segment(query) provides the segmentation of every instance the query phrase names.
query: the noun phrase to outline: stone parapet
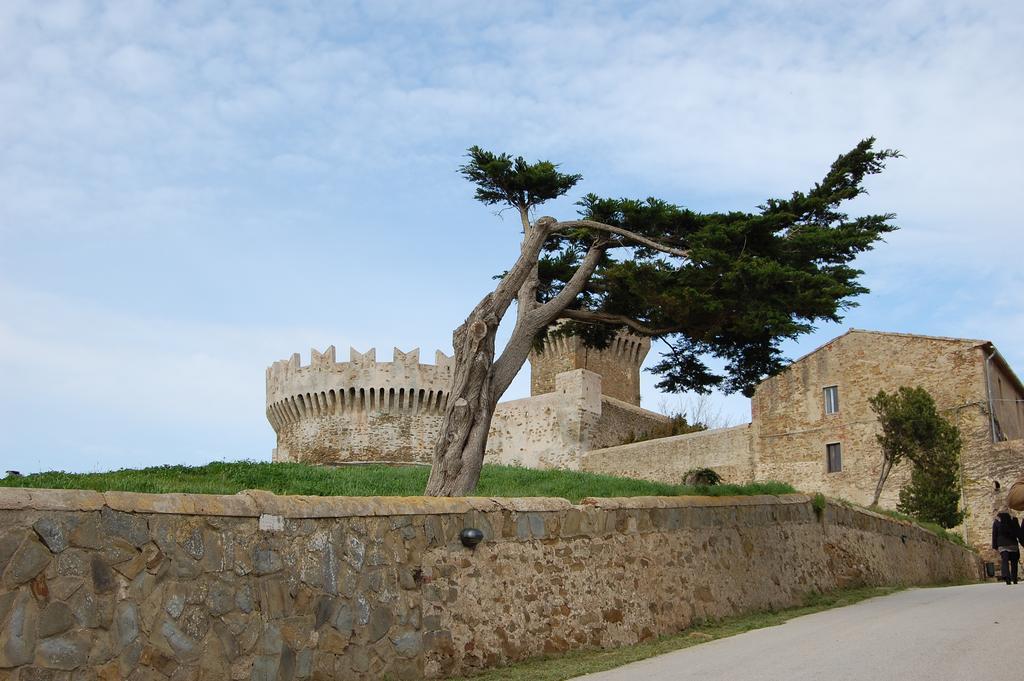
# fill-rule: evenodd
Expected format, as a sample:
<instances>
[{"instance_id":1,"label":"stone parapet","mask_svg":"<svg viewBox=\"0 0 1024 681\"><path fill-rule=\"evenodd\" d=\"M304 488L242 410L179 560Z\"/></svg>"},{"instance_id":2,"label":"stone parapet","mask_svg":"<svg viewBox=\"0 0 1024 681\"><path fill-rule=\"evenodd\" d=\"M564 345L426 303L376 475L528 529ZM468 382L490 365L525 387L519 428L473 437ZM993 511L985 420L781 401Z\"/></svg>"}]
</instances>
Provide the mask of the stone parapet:
<instances>
[{"instance_id":1,"label":"stone parapet","mask_svg":"<svg viewBox=\"0 0 1024 681\"><path fill-rule=\"evenodd\" d=\"M443 678L573 649L628 645L678 631L698 620L798 604L809 594L855 585L922 584L979 579L978 556L913 526L863 510L830 504L816 510L809 496L588 498L576 505L559 498L285 497L253 489L234 495L153 494L0 488L0 681L19 679L393 679ZM485 540L473 550L460 544L460 531L470 527L482 530Z\"/></svg>"},{"instance_id":2,"label":"stone parapet","mask_svg":"<svg viewBox=\"0 0 1024 681\"><path fill-rule=\"evenodd\" d=\"M215 495L178 493L168 494L58 489L12 488L2 487L0 491L0 511L26 510L45 511L96 511L104 507L123 512L207 516L248 517L257 518L263 515L277 515L287 518L336 518L415 515L454 515L477 511L543 512L565 510L574 507L567 499L551 497L380 497L279 495L263 490L245 490L234 495Z\"/></svg>"},{"instance_id":3,"label":"stone parapet","mask_svg":"<svg viewBox=\"0 0 1024 681\"><path fill-rule=\"evenodd\" d=\"M749 423L738 426L708 430L620 445L593 449L582 454L580 469L585 471L676 484L680 484L688 471L699 468L712 468L722 476L724 482L735 484L751 482L754 478L754 463L752 447L752 431Z\"/></svg>"}]
</instances>

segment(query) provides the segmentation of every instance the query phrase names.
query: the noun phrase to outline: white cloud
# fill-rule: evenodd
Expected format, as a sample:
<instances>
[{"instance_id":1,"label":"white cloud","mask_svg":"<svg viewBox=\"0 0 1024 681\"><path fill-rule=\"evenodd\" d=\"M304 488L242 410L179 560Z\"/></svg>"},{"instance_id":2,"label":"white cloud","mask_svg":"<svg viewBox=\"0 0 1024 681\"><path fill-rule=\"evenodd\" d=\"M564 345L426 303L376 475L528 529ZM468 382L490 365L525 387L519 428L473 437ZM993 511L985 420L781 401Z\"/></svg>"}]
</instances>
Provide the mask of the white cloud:
<instances>
[{"instance_id":1,"label":"white cloud","mask_svg":"<svg viewBox=\"0 0 1024 681\"><path fill-rule=\"evenodd\" d=\"M119 48L109 56L108 61L112 75L128 89L135 92L165 92L174 87L175 65L171 59L151 49L132 44L128 44Z\"/></svg>"},{"instance_id":2,"label":"white cloud","mask_svg":"<svg viewBox=\"0 0 1024 681\"><path fill-rule=\"evenodd\" d=\"M125 259L154 260L130 247L161 233L181 249L164 254L169 267L184 269L198 250L222 247L223 276L244 291L262 291L267 278L296 278L301 292L322 286L326 319L342 304L362 310L345 295L375 291L380 282L403 282L410 295L389 300L388 315L342 319L348 330L373 324L410 337L392 339L400 344L447 336L450 319L411 329L402 320L425 318L423 299L439 279L460 277L471 266L501 270L506 222L466 225L459 220L490 216L471 205L469 190L452 171L466 146L478 144L557 161L586 176L582 190L615 195L655 195L703 209L752 208L767 197L809 187L839 153L870 133L908 155L870 182L871 195L858 202L857 211L896 211L902 229L864 261L875 293L853 317L859 325L918 324L912 331L991 336L1011 360L1024 324L1016 310L1024 276L1016 272L1014 256L1024 250L1024 231L1015 227L1024 133L1018 119L1024 104L1024 7L1018 2L877 2L845 6L807 2L673 3L398 3L158 3L0 2L0 143L6 154L0 173L0 264L22 277L0 291L0 349L13 376L40 352L54 359L47 378L86 401L110 401L143 420L171 412L175 419L213 423L187 403L188 390L237 405L237 424L261 404L261 369L303 333L269 311L264 316L211 325L221 312L195 300L194 319L168 320L105 300L81 299L49 281L48 250L79 247L97 257L62 279L102 280ZM281 263L296 264L302 248L318 243L337 250L337 267L281 274ZM134 399L118 387L142 379L156 407ZM270 248L252 239L261 232L280 235ZM41 394L40 384L25 378L17 389ZM485 281L462 287L476 293Z\"/></svg>"}]
</instances>

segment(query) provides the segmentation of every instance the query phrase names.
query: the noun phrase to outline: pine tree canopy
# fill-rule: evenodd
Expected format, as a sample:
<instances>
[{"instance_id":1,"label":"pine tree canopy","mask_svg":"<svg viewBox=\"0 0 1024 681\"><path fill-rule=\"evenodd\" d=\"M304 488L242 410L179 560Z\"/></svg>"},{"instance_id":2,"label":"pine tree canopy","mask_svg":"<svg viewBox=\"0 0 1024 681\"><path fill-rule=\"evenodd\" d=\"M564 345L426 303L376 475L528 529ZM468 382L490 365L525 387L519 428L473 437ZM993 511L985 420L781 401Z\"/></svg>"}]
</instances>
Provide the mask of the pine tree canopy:
<instances>
[{"instance_id":1,"label":"pine tree canopy","mask_svg":"<svg viewBox=\"0 0 1024 681\"><path fill-rule=\"evenodd\" d=\"M868 290L857 281L862 272L851 263L895 228L892 213L851 217L842 211L843 204L865 193L864 179L883 170L886 160L901 155L895 150L874 150L874 138L868 138L837 158L822 180L807 190L782 199L770 198L754 212L737 211L700 213L659 199L604 198L589 193L578 202L579 218L553 224L539 261L535 298L541 304L554 300L596 247L601 257L581 292L566 302L558 332L578 335L591 347L605 347L617 331L624 330L662 339L669 348L652 370L661 377L660 390L706 392L713 387L750 395L759 381L783 368L780 344L812 330L819 321L840 321L843 310L855 305L854 298ZM477 185L476 199L488 204L505 204L528 214L547 200L566 194L581 180L580 175L560 173L556 165L546 161L533 163L473 147L461 173ZM712 371L706 360L711 355L726 361L724 372Z\"/></svg>"}]
</instances>

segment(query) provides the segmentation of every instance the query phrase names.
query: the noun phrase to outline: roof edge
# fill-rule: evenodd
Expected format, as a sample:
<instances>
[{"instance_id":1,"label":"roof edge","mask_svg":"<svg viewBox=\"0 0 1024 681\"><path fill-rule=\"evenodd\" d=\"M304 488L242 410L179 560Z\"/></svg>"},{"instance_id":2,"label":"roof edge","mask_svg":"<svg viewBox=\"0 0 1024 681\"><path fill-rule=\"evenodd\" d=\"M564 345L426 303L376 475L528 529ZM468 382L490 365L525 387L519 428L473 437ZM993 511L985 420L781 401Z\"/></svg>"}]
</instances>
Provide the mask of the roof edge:
<instances>
[{"instance_id":1,"label":"roof edge","mask_svg":"<svg viewBox=\"0 0 1024 681\"><path fill-rule=\"evenodd\" d=\"M803 360L845 337L855 333L898 337L917 338L971 344L978 346L987 344L991 345L991 341L985 340L930 335L913 333L880 331L851 327L844 332L795 359L790 362L787 368Z\"/></svg>"}]
</instances>

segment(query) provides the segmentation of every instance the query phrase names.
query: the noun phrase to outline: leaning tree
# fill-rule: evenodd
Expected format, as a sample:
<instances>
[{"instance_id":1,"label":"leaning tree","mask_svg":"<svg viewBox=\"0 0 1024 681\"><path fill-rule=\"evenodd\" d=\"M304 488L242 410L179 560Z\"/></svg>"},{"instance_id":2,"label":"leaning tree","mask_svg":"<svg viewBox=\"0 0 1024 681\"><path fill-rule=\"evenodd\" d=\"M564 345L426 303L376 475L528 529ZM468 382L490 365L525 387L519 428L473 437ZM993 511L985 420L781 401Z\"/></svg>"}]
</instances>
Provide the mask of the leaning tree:
<instances>
[{"instance_id":1,"label":"leaning tree","mask_svg":"<svg viewBox=\"0 0 1024 681\"><path fill-rule=\"evenodd\" d=\"M578 335L589 347L604 347L622 330L663 340L667 349L653 370L662 377L657 387L669 391L722 389L750 394L756 382L782 368L781 342L812 330L816 320L840 321L840 311L855 304L851 298L868 290L857 282L861 271L850 266L853 259L893 229L891 213L849 218L840 205L864 193L864 177L881 172L887 159L900 155L895 150L874 150L871 137L837 159L821 182L786 199L769 199L755 212L695 212L659 199L617 199L586 195L578 202L580 218L562 221L549 217L532 218L538 206L571 190L582 176L562 173L549 161L532 162L472 146L461 174L476 185L476 198L486 204L513 208L521 220L522 238L517 259L453 334L453 380L426 492L438 496L464 495L475 490L482 466L488 432L495 407L538 341L557 323L554 333ZM498 353L495 340L498 327L514 301L516 319L510 338ZM713 371L705 360L712 355L725 361L724 372Z\"/></svg>"}]
</instances>

